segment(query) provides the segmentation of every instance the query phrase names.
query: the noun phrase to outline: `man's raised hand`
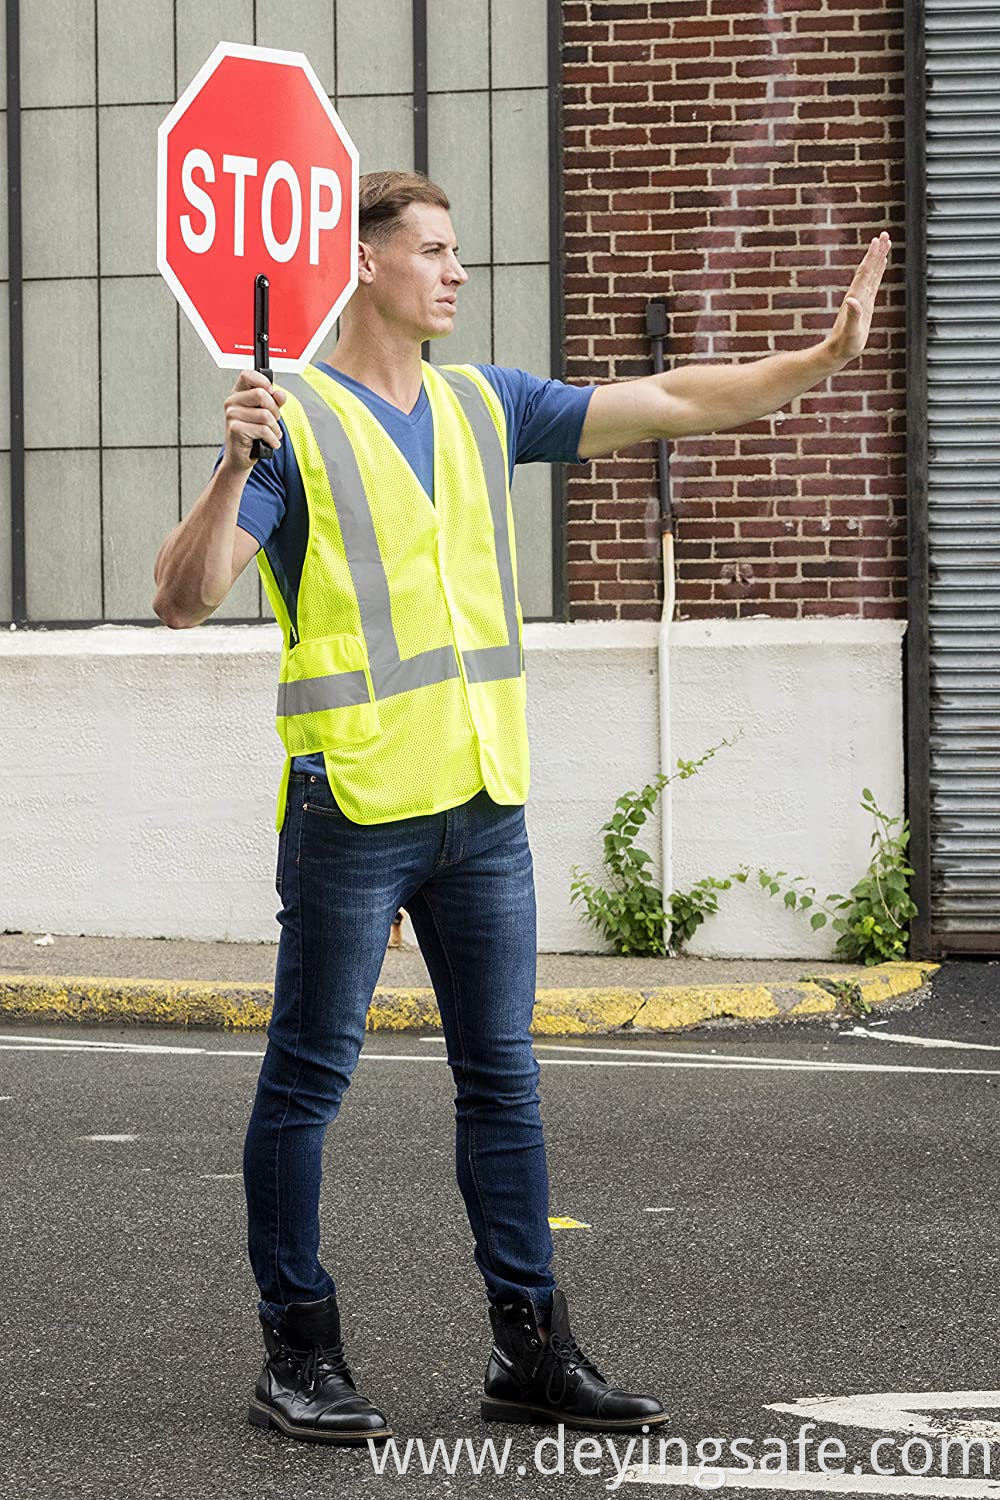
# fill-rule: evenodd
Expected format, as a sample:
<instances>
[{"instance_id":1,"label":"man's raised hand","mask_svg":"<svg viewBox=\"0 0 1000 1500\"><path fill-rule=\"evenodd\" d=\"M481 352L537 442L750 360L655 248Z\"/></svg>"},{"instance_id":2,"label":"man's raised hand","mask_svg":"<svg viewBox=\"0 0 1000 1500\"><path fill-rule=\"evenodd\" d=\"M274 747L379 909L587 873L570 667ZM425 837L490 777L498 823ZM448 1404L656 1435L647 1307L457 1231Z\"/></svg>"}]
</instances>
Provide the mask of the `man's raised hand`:
<instances>
[{"instance_id":1,"label":"man's raised hand","mask_svg":"<svg viewBox=\"0 0 1000 1500\"><path fill-rule=\"evenodd\" d=\"M233 465L249 469L255 461L250 458L251 444L257 437L273 449L278 448L282 439L277 414L286 397L284 392L272 388L265 376L257 371L245 370L240 373L232 392L225 400L225 457Z\"/></svg>"},{"instance_id":2,"label":"man's raised hand","mask_svg":"<svg viewBox=\"0 0 1000 1500\"><path fill-rule=\"evenodd\" d=\"M874 309L875 300L891 247L891 238L884 230L879 236L873 239L856 272L826 343L831 354L839 363L844 364L858 357L866 346Z\"/></svg>"}]
</instances>

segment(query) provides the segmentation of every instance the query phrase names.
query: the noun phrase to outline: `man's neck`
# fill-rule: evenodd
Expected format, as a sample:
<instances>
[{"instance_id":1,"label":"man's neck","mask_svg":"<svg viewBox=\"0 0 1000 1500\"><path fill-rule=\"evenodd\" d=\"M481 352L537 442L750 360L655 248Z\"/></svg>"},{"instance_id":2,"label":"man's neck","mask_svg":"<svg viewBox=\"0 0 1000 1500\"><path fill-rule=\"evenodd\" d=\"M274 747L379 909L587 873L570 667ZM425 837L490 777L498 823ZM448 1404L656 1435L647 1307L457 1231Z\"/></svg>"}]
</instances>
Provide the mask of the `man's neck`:
<instances>
[{"instance_id":1,"label":"man's neck","mask_svg":"<svg viewBox=\"0 0 1000 1500\"><path fill-rule=\"evenodd\" d=\"M365 330L361 335L343 332L335 348L325 361L329 366L364 385L390 403L406 413L411 412L419 398L422 386L421 346L410 339L392 339L384 334L372 336L372 330Z\"/></svg>"}]
</instances>

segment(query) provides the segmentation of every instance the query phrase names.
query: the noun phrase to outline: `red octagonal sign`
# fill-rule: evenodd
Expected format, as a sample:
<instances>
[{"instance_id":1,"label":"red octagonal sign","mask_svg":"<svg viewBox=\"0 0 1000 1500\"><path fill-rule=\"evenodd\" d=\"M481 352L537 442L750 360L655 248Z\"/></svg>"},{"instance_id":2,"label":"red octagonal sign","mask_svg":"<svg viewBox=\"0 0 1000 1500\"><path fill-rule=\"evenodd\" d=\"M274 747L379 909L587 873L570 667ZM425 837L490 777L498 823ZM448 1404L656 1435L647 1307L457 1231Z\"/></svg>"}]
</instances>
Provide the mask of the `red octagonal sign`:
<instances>
[{"instance_id":1,"label":"red octagonal sign","mask_svg":"<svg viewBox=\"0 0 1000 1500\"><path fill-rule=\"evenodd\" d=\"M301 371L334 322L357 285L358 153L304 54L221 42L158 129L158 266L219 366L252 369L254 361L254 280L263 272L270 280L270 366L277 371Z\"/></svg>"}]
</instances>

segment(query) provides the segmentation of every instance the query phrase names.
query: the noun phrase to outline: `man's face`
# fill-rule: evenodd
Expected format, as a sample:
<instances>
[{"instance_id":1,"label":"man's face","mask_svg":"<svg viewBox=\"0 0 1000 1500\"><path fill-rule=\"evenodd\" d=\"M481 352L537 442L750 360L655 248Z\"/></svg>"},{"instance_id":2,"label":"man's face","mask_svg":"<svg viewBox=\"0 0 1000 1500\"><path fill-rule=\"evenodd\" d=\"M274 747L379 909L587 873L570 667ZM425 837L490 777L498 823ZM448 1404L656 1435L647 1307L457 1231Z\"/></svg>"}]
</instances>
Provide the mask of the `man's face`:
<instances>
[{"instance_id":1,"label":"man's face","mask_svg":"<svg viewBox=\"0 0 1000 1500\"><path fill-rule=\"evenodd\" d=\"M453 330L458 289L469 279L457 256L458 249L449 213L436 205L410 203L386 243L368 247L373 278L368 284L371 297L386 322L420 342L446 336Z\"/></svg>"}]
</instances>

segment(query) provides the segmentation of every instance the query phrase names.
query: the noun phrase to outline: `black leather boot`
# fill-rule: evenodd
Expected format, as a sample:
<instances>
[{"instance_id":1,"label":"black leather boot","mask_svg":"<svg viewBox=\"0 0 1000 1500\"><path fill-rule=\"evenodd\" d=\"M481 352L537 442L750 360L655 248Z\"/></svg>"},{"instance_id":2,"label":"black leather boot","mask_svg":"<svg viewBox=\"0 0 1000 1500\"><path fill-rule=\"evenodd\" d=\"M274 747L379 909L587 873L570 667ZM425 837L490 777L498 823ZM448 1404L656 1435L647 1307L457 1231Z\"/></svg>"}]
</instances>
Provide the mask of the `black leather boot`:
<instances>
[{"instance_id":1,"label":"black leather boot","mask_svg":"<svg viewBox=\"0 0 1000 1500\"><path fill-rule=\"evenodd\" d=\"M485 1398L480 1406L484 1420L518 1423L562 1422L566 1427L609 1431L640 1430L643 1424L653 1428L668 1419L661 1402L650 1396L634 1395L608 1385L603 1375L578 1346L571 1333L566 1298L557 1288L553 1295L549 1342L541 1341L531 1300L523 1299L490 1306L489 1313L495 1339L485 1375Z\"/></svg>"},{"instance_id":2,"label":"black leather boot","mask_svg":"<svg viewBox=\"0 0 1000 1500\"><path fill-rule=\"evenodd\" d=\"M370 1439L380 1441L392 1435L386 1417L358 1392L343 1354L339 1313L335 1295L317 1301L288 1304L276 1328L260 1313L267 1356L262 1367L248 1411L248 1420L252 1425L275 1428L288 1436L308 1441L348 1445L358 1445Z\"/></svg>"}]
</instances>

